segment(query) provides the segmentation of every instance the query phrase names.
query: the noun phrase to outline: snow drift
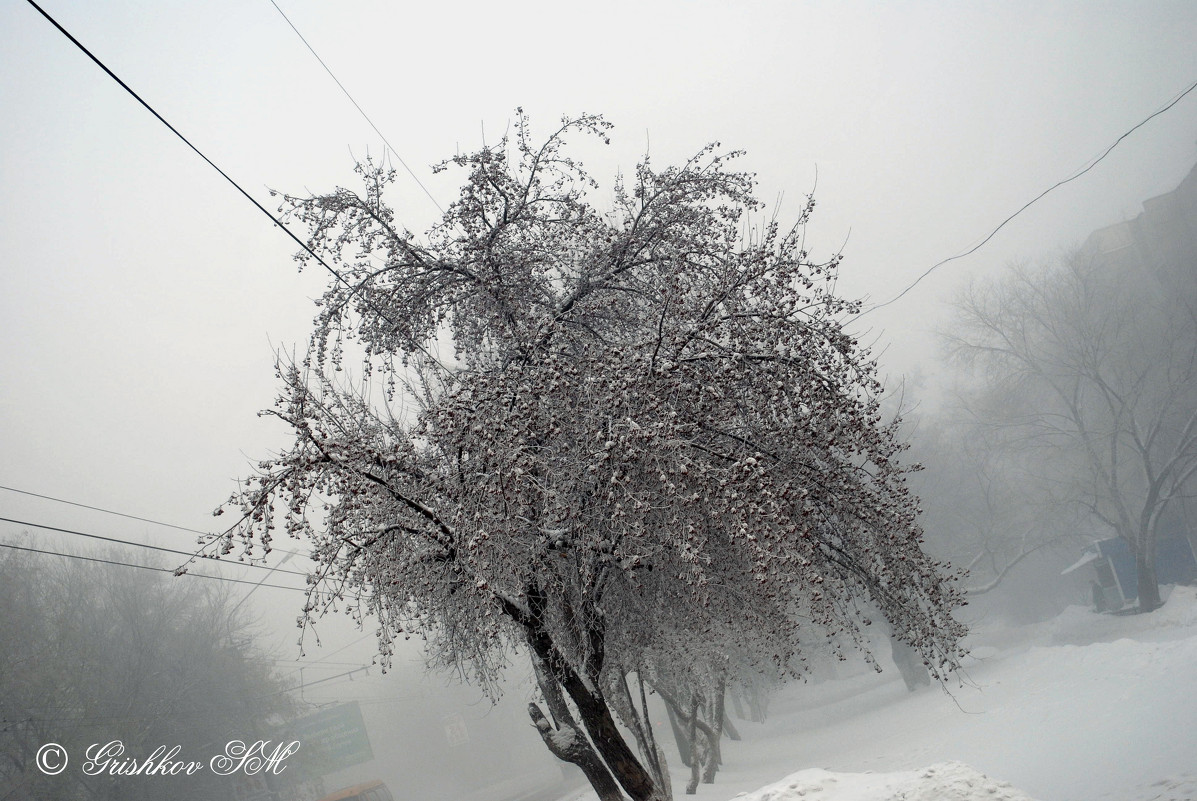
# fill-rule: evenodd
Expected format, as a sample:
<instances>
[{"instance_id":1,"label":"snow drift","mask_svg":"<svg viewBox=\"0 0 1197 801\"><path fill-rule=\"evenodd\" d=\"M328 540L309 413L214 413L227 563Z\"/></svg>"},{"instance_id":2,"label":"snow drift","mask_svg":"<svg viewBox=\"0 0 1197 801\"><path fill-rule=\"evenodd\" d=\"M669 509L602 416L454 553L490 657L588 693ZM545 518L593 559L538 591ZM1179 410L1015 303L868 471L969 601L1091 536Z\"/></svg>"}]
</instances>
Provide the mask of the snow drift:
<instances>
[{"instance_id":1,"label":"snow drift","mask_svg":"<svg viewBox=\"0 0 1197 801\"><path fill-rule=\"evenodd\" d=\"M764 724L740 723L743 742L724 742L725 767L714 785L699 786L698 801L793 801L809 799L833 801L1197 801L1197 588L1177 587L1163 607L1148 615L1116 617L1073 606L1051 621L1019 628L983 621L970 636L973 655L948 693L936 688L908 694L896 669L883 660L883 674L862 671L833 680L790 686L777 697Z\"/></svg>"}]
</instances>

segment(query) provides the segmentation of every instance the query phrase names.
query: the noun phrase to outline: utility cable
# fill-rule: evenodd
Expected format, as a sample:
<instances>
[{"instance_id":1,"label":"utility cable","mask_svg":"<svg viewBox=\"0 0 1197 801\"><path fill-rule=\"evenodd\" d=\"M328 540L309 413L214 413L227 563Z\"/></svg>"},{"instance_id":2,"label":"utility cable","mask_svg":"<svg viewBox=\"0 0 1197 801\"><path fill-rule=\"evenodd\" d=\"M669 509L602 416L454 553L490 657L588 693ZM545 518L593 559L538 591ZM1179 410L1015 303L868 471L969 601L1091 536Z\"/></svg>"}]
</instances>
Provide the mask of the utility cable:
<instances>
[{"instance_id":1,"label":"utility cable","mask_svg":"<svg viewBox=\"0 0 1197 801\"><path fill-rule=\"evenodd\" d=\"M268 663L278 668L294 671L302 667L306 669L319 668L325 668L334 669L347 666L354 667L362 667L361 662L337 661L326 661L320 660L309 662L301 662L296 659L276 658L254 660L263 663Z\"/></svg>"},{"instance_id":2,"label":"utility cable","mask_svg":"<svg viewBox=\"0 0 1197 801\"><path fill-rule=\"evenodd\" d=\"M306 243L297 236L214 162L172 125L146 101L55 19L33 0L26 1L131 96L219 174L274 224L281 229L295 242L353 294L357 294L359 290L330 265ZM367 297L363 295L362 300L383 320L391 324L390 318Z\"/></svg>"},{"instance_id":3,"label":"utility cable","mask_svg":"<svg viewBox=\"0 0 1197 801\"><path fill-rule=\"evenodd\" d=\"M295 665L299 669L313 667L325 662L330 658L367 639L376 636L370 632L320 658L316 659L309 662ZM327 663L331 665L336 663Z\"/></svg>"},{"instance_id":4,"label":"utility cable","mask_svg":"<svg viewBox=\"0 0 1197 801\"><path fill-rule=\"evenodd\" d=\"M256 582L207 574L189 573L177 574L169 568L160 568L92 557L46 550L5 543L0 543L0 547L26 552L57 556L98 563L167 573L173 575L181 575L256 586ZM307 594L308 589L276 584L262 586L299 592Z\"/></svg>"},{"instance_id":5,"label":"utility cable","mask_svg":"<svg viewBox=\"0 0 1197 801\"><path fill-rule=\"evenodd\" d=\"M5 522L107 542L143 548L186 557L192 559L198 557L194 552L190 552L99 535L4 517L0 517L0 522ZM277 572L286 573L306 578L308 574L304 572L286 569L250 562L234 562L207 557L200 557L216 563L237 565Z\"/></svg>"},{"instance_id":6,"label":"utility cable","mask_svg":"<svg viewBox=\"0 0 1197 801\"><path fill-rule=\"evenodd\" d=\"M297 236L223 170L202 152L77 39L33 0L26 0L33 7L130 95L224 178L229 183L277 226L283 231L339 281L345 285L352 293L357 291L353 285L332 267L307 244ZM390 322L385 315L374 306L375 311L382 318Z\"/></svg>"},{"instance_id":7,"label":"utility cable","mask_svg":"<svg viewBox=\"0 0 1197 801\"><path fill-rule=\"evenodd\" d=\"M402 158L394 147L367 114L295 25L288 17L275 0L270 0L271 3L344 94L374 131L383 141L395 157L438 210L444 215L444 210L439 203L410 167Z\"/></svg>"},{"instance_id":8,"label":"utility cable","mask_svg":"<svg viewBox=\"0 0 1197 801\"><path fill-rule=\"evenodd\" d=\"M108 509L60 498L11 487L0 485L0 490L7 491L28 496L120 517L147 523L207 537L214 535L210 532L164 522ZM296 556L306 556L299 552L272 547L271 551Z\"/></svg>"},{"instance_id":9,"label":"utility cable","mask_svg":"<svg viewBox=\"0 0 1197 801\"><path fill-rule=\"evenodd\" d=\"M1082 169L1071 176L1057 182L1043 191L1005 219L982 240L970 249L941 261L931 267L893 298L883 303L875 305L857 315L857 319L873 310L885 307L897 301L913 289L925 278L945 264L971 255L987 243L1005 226L1052 191L1081 177L1106 158L1113 149L1138 129L1155 117L1169 110L1185 97L1197 88L1195 81L1164 106L1154 112L1121 135L1102 153Z\"/></svg>"}]
</instances>

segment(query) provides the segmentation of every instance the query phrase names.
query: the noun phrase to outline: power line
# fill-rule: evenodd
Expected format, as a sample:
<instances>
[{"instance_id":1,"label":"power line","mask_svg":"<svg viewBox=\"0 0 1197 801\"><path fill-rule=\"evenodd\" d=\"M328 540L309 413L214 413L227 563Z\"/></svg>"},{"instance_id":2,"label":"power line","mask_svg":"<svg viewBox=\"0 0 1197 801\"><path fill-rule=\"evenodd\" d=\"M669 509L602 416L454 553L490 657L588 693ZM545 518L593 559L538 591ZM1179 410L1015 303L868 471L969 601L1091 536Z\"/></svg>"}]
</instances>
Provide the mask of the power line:
<instances>
[{"instance_id":1,"label":"power line","mask_svg":"<svg viewBox=\"0 0 1197 801\"><path fill-rule=\"evenodd\" d=\"M255 661L274 665L275 667L289 670L325 668L335 669L339 667L351 666L352 667L360 667L364 666L360 662L340 661L326 661L320 660L309 662L302 662L295 659L273 658L268 659L260 659Z\"/></svg>"},{"instance_id":2,"label":"power line","mask_svg":"<svg viewBox=\"0 0 1197 801\"><path fill-rule=\"evenodd\" d=\"M1059 181L1043 191L1005 219L980 242L966 251L942 260L928 269L897 295L888 301L873 306L858 315L856 319L874 310L887 306L897 301L913 289L925 278L940 267L952 261L966 257L974 253L994 237L1002 228L1052 191L1081 177L1107 157L1112 150L1133 133L1152 119L1169 110L1197 88L1195 81L1169 102L1132 127L1120 136L1103 152L1085 167L1068 178Z\"/></svg>"},{"instance_id":3,"label":"power line","mask_svg":"<svg viewBox=\"0 0 1197 801\"><path fill-rule=\"evenodd\" d=\"M26 0L36 10L131 96L198 155L260 211L282 230L339 281L352 291L356 291L352 284L334 269L307 244L297 236L232 178L201 151L77 39L33 0ZM375 309L381 318L387 319L376 307Z\"/></svg>"},{"instance_id":4,"label":"power line","mask_svg":"<svg viewBox=\"0 0 1197 801\"><path fill-rule=\"evenodd\" d=\"M300 667L307 667L324 661L331 657L336 655L365 640L374 636L373 634L368 633L356 639L321 658Z\"/></svg>"},{"instance_id":5,"label":"power line","mask_svg":"<svg viewBox=\"0 0 1197 801\"><path fill-rule=\"evenodd\" d=\"M136 542L41 524L4 517L0 517L0 521L92 539L153 550L171 554L184 556L190 559L198 558L196 553ZM250 562L228 562L210 557L199 557L226 564L234 564L253 568L292 574L306 578L308 573L297 571Z\"/></svg>"},{"instance_id":6,"label":"power line","mask_svg":"<svg viewBox=\"0 0 1197 801\"><path fill-rule=\"evenodd\" d=\"M380 137L396 158L437 209L444 215L444 210L435 198L401 157L398 152L345 87L281 8L274 0L270 0L271 3L303 43L374 131Z\"/></svg>"},{"instance_id":7,"label":"power line","mask_svg":"<svg viewBox=\"0 0 1197 801\"><path fill-rule=\"evenodd\" d=\"M360 287L355 287L343 276L331 266L306 243L298 237L268 210L184 136L97 57L33 0L26 0L33 7L130 95L225 179L229 183L286 234L350 291L351 295L358 294ZM393 326L393 321L368 296L361 294L360 299L372 309L379 318Z\"/></svg>"},{"instance_id":8,"label":"power line","mask_svg":"<svg viewBox=\"0 0 1197 801\"><path fill-rule=\"evenodd\" d=\"M0 490L7 491L54 502L86 509L124 518L138 521L208 537L212 537L212 532L181 526L78 502L11 487L0 485ZM287 550L279 548L271 548L272 551L295 556L306 556L300 552Z\"/></svg>"},{"instance_id":9,"label":"power line","mask_svg":"<svg viewBox=\"0 0 1197 801\"><path fill-rule=\"evenodd\" d=\"M353 674L369 670L372 665L363 665L354 669L338 674L320 679L310 682L301 681L300 684L262 695L256 696L249 700L257 700L297 690L301 690L311 686L324 683L347 676L352 677Z\"/></svg>"},{"instance_id":10,"label":"power line","mask_svg":"<svg viewBox=\"0 0 1197 801\"><path fill-rule=\"evenodd\" d=\"M168 573L176 575L174 570L99 558L58 552L4 543L0 543L0 547L40 554L52 555L92 562ZM187 552L170 549L33 523L0 517L0 521L23 525L100 540L146 548L184 556L195 556ZM181 575L252 585L251 593L259 587L283 589L308 593L307 589L294 587L263 583L268 575L258 582L199 573L188 572ZM297 666L300 667L316 667L323 663L329 665L352 665L360 669L367 667L355 662L327 662L330 658L375 635L365 634L321 658ZM270 566L249 564L248 566L289 573L307 578L309 574Z\"/></svg>"},{"instance_id":11,"label":"power line","mask_svg":"<svg viewBox=\"0 0 1197 801\"><path fill-rule=\"evenodd\" d=\"M104 564L161 572L176 575L174 571L168 568L160 568L80 555L57 552L5 543L0 543L0 547L21 551L57 556ZM256 586L257 583L233 578L188 572L180 575ZM299 592L307 594L307 589L282 585L261 585L269 587Z\"/></svg>"}]
</instances>

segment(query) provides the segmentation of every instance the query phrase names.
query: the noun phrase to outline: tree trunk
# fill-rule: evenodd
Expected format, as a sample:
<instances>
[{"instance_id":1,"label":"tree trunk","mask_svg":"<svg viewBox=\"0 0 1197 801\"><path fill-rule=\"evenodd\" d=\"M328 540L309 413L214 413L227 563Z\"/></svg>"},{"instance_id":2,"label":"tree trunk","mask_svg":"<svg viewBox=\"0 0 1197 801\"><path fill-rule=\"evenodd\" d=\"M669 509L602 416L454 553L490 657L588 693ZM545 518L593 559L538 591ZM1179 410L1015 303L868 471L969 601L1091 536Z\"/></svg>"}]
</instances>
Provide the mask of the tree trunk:
<instances>
[{"instance_id":1,"label":"tree trunk","mask_svg":"<svg viewBox=\"0 0 1197 801\"><path fill-rule=\"evenodd\" d=\"M555 721L554 727L535 703L529 703L528 710L532 721L551 753L559 759L577 765L583 772L601 801L624 801L624 797L611 773L603 763L577 725L571 713L558 685L534 651L531 658L535 674L549 710Z\"/></svg>"},{"instance_id":2,"label":"tree trunk","mask_svg":"<svg viewBox=\"0 0 1197 801\"><path fill-rule=\"evenodd\" d=\"M643 680L641 673L637 671L640 705L638 709L629 684L629 675L621 670L615 672L607 688L608 692L607 697L612 708L634 735L645 765L651 774L660 795L666 798L672 797L669 776L664 755L657 746L650 716Z\"/></svg>"},{"instance_id":3,"label":"tree trunk","mask_svg":"<svg viewBox=\"0 0 1197 801\"><path fill-rule=\"evenodd\" d=\"M891 629L888 636L891 647L891 654L909 692L914 692L921 686L930 686L930 675L919 654L914 648L898 639L894 634Z\"/></svg>"},{"instance_id":4,"label":"tree trunk","mask_svg":"<svg viewBox=\"0 0 1197 801\"><path fill-rule=\"evenodd\" d=\"M684 766L691 767L691 741L687 734L686 730L682 725L676 712L673 704L666 700L666 709L680 757Z\"/></svg>"},{"instance_id":5,"label":"tree trunk","mask_svg":"<svg viewBox=\"0 0 1197 801\"><path fill-rule=\"evenodd\" d=\"M685 791L687 795L695 795L700 779L700 770L701 758L699 752L697 732L698 712L699 701L697 693L693 693L691 699L687 731L690 748L691 775Z\"/></svg>"},{"instance_id":6,"label":"tree trunk","mask_svg":"<svg viewBox=\"0 0 1197 801\"><path fill-rule=\"evenodd\" d=\"M738 687L733 686L731 693L732 702L736 717L741 720L747 720L741 701L740 691Z\"/></svg>"},{"instance_id":7,"label":"tree trunk","mask_svg":"<svg viewBox=\"0 0 1197 801\"><path fill-rule=\"evenodd\" d=\"M1136 550L1136 569L1138 589L1138 606L1141 613L1151 612L1162 605L1159 589L1155 563L1155 544L1153 539L1144 537Z\"/></svg>"},{"instance_id":8,"label":"tree trunk","mask_svg":"<svg viewBox=\"0 0 1197 801\"><path fill-rule=\"evenodd\" d=\"M601 695L585 687L577 677L564 685L578 710L579 715L597 750L621 785L633 801L659 801L652 779L623 739L605 701Z\"/></svg>"},{"instance_id":9,"label":"tree trunk","mask_svg":"<svg viewBox=\"0 0 1197 801\"><path fill-rule=\"evenodd\" d=\"M748 690L748 696L747 700L751 711L751 718L753 722L762 723L765 721L767 712L768 700L758 684L754 683Z\"/></svg>"},{"instance_id":10,"label":"tree trunk","mask_svg":"<svg viewBox=\"0 0 1197 801\"><path fill-rule=\"evenodd\" d=\"M656 742L645 690L645 684L642 671L637 670L637 675L639 692L643 714L643 724L647 733L648 743L654 756L653 762L655 777L659 788L660 794L666 798L672 799L672 785L664 753Z\"/></svg>"},{"instance_id":11,"label":"tree trunk","mask_svg":"<svg viewBox=\"0 0 1197 801\"><path fill-rule=\"evenodd\" d=\"M723 729L726 736L733 741L740 741L741 737L737 729L727 714L725 709L723 720Z\"/></svg>"},{"instance_id":12,"label":"tree trunk","mask_svg":"<svg viewBox=\"0 0 1197 801\"><path fill-rule=\"evenodd\" d=\"M709 784L714 782L715 776L721 764L721 740L725 715L724 693L726 688L721 680L717 685L711 704L710 717L710 731L707 735L710 743L707 763L704 769L702 781Z\"/></svg>"},{"instance_id":13,"label":"tree trunk","mask_svg":"<svg viewBox=\"0 0 1197 801\"><path fill-rule=\"evenodd\" d=\"M527 708L534 724L551 753L559 759L577 765L583 772L601 801L625 801L624 797L611 774L577 729L564 723L555 729L535 703L530 703Z\"/></svg>"},{"instance_id":14,"label":"tree trunk","mask_svg":"<svg viewBox=\"0 0 1197 801\"><path fill-rule=\"evenodd\" d=\"M699 714L688 715L671 695L658 686L654 688L666 704L667 710L671 715L671 724L675 716L679 724L684 727L678 741L684 764L691 766L688 761L687 752L681 747L684 739L688 750L692 753L690 738L695 735L688 735L684 732L701 731L706 742L717 742L713 729L699 718ZM678 735L679 726L675 724L675 736ZM696 692L693 697L699 698Z\"/></svg>"},{"instance_id":15,"label":"tree trunk","mask_svg":"<svg viewBox=\"0 0 1197 801\"><path fill-rule=\"evenodd\" d=\"M559 653L549 635L533 620L525 620L524 626L530 647L543 662L550 674L574 703L581 721L594 747L620 785L633 801L662 801L662 796L658 794L651 776L640 763L621 735L605 699L597 688L590 688Z\"/></svg>"}]
</instances>

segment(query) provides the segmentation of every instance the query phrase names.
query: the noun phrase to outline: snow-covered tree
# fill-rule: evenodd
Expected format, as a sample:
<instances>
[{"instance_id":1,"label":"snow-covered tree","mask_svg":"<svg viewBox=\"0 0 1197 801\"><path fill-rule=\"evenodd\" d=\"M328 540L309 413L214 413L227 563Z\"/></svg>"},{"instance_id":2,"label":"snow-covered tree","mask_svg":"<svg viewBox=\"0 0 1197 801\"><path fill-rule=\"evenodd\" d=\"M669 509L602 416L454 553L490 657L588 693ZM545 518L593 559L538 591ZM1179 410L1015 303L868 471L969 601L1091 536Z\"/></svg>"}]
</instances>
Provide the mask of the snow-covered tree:
<instances>
[{"instance_id":1,"label":"snow-covered tree","mask_svg":"<svg viewBox=\"0 0 1197 801\"><path fill-rule=\"evenodd\" d=\"M1040 269L1015 266L999 281L973 287L958 303L959 318L949 341L957 358L977 368L975 391L969 398L970 410L1008 450L1039 469L1040 480L1058 487L1057 493L1079 505L1126 542L1135 556L1140 609L1150 612L1162 603L1156 576L1156 544L1165 513L1193 491L1197 475L1197 297L1191 281L1193 254L1136 271L1080 251Z\"/></svg>"},{"instance_id":2,"label":"snow-covered tree","mask_svg":"<svg viewBox=\"0 0 1197 801\"><path fill-rule=\"evenodd\" d=\"M359 166L366 189L283 200L289 216L310 228L309 247L338 273L321 299L308 357L279 369L285 388L273 412L290 427L295 441L231 500L244 516L224 544L269 544L276 529L310 540L322 568L304 613L311 617L339 598L376 617L384 656L399 635L423 635L435 660L485 684L511 652L527 652L536 666L549 714L534 704L530 714L552 752L583 767L602 798L662 799L670 795L653 763L664 755L645 732L638 755L617 727L617 718L648 717L609 695L632 674L668 653L673 676L691 655L703 671L724 648L767 670L801 671L803 648L819 640L859 646L865 600L883 614L935 671L954 664L962 629L950 616L960 594L924 552L892 425L882 423L874 363L840 324L859 306L834 294L838 257L821 263L807 257L802 230L813 200L790 231L769 223L758 236L744 237L746 215L759 209L752 176L728 168L734 154L709 145L682 165L656 170L647 159L613 187L613 208L600 212L588 200L597 183L564 150L567 135L607 136L610 125L596 115L570 119L538 146L521 111L511 139L445 163L468 174L459 198L422 242L399 225L382 195L392 175L369 162ZM366 372L389 387L386 399L335 379L353 347L365 354ZM419 412L405 417L396 407L416 398ZM451 341L454 358L438 358L438 346Z\"/></svg>"}]
</instances>

